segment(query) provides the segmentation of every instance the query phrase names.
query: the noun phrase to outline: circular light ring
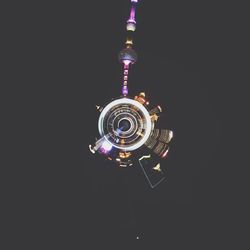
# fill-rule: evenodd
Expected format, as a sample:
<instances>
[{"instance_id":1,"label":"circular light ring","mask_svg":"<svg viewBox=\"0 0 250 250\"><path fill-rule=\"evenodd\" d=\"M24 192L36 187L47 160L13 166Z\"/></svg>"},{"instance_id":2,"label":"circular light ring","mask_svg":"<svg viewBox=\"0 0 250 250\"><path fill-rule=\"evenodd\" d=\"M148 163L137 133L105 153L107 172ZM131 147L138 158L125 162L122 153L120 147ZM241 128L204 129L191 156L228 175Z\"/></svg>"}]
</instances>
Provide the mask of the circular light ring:
<instances>
[{"instance_id":1,"label":"circular light ring","mask_svg":"<svg viewBox=\"0 0 250 250\"><path fill-rule=\"evenodd\" d=\"M136 144L140 141L142 136L144 136L146 124L141 121L146 119L145 118L142 112L138 108L133 105L129 104L120 104L122 105L117 105L109 110L103 120L103 135L109 135L108 139L110 143L111 143L117 147L122 147L122 149L127 150L128 147ZM124 118L128 118L127 119L131 118L132 129L127 132L121 130L119 131L118 122ZM121 144L122 139L125 141ZM138 127L138 121L140 125Z\"/></svg>"},{"instance_id":2,"label":"circular light ring","mask_svg":"<svg viewBox=\"0 0 250 250\"><path fill-rule=\"evenodd\" d=\"M119 124L124 120L128 121L130 126L128 130L123 131L122 130L120 135L119 132L120 131L114 131L114 133L117 137L118 136L122 138L125 138L129 136L132 136L135 132L136 134L136 130L135 128L136 126L137 129L138 127L137 121L131 114L130 117L124 117L120 119L117 120L119 121L114 120L112 125L113 127L115 126L119 128L120 127ZM128 115L125 113L124 113L124 114ZM113 124L116 123L115 125ZM133 126L135 125L135 127Z\"/></svg>"},{"instance_id":3,"label":"circular light ring","mask_svg":"<svg viewBox=\"0 0 250 250\"><path fill-rule=\"evenodd\" d=\"M144 128L146 127L144 115L138 108L133 105L127 103L118 105L111 108L107 113L102 121L103 135L109 135L108 139L110 143L118 148L118 147L122 147L123 150L127 150L128 147L137 144L145 134L146 129ZM130 119L131 130L125 132L119 129L118 122L124 119Z\"/></svg>"},{"instance_id":4,"label":"circular light ring","mask_svg":"<svg viewBox=\"0 0 250 250\"><path fill-rule=\"evenodd\" d=\"M133 127L132 118L128 117L130 118L123 118L118 121L118 127L122 126L120 125L122 122L123 121L128 121L129 125L129 128L127 130L123 131L125 135L126 134L127 134L133 130Z\"/></svg>"},{"instance_id":5,"label":"circular light ring","mask_svg":"<svg viewBox=\"0 0 250 250\"><path fill-rule=\"evenodd\" d=\"M110 124L110 120L114 119L113 120L111 123L113 128L113 130L116 126L118 129L119 125L118 127L119 122L123 120L124 119L129 120L131 126L129 130L124 132L125 131L120 131L122 135L119 135L119 132L114 130L114 137L115 136L122 138L127 138L133 136L137 131L141 132L141 129L139 128L137 118L139 121L141 117L140 116L137 111L136 113L135 110L133 114L124 112L118 114L117 116L113 117L113 114L119 112L119 107L117 112L117 109L116 109L112 112L108 118L107 123L108 124ZM109 132L113 132L111 131L106 131ZM134 116L135 114L136 116L136 117ZM121 118L121 119L118 118L122 117Z\"/></svg>"},{"instance_id":6,"label":"circular light ring","mask_svg":"<svg viewBox=\"0 0 250 250\"><path fill-rule=\"evenodd\" d=\"M108 104L102 111L99 118L98 123L98 129L101 136L102 136L115 147L119 149L122 149L128 151L132 151L137 149L141 147L148 139L151 133L152 125L151 119L148 110L140 103L139 102L132 99L126 98L121 98L116 100L115 100ZM145 133L138 142L130 146L125 147L114 144L109 140L107 135L105 135L103 126L103 122L108 112L118 105L132 105L134 106L141 112L144 117L145 124L146 130L145 128Z\"/></svg>"}]
</instances>

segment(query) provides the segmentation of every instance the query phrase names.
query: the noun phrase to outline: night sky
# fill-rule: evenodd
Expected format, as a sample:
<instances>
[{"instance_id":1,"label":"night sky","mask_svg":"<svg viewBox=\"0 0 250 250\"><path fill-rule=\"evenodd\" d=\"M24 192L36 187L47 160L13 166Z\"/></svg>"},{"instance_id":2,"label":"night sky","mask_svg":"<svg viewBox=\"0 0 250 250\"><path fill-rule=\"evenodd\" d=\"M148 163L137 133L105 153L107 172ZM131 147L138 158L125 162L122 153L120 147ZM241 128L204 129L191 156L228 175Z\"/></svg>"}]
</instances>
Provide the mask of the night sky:
<instances>
[{"instance_id":1,"label":"night sky","mask_svg":"<svg viewBox=\"0 0 250 250\"><path fill-rule=\"evenodd\" d=\"M161 105L163 112L159 120L161 127L174 130L174 137L167 160L162 163L162 167L167 173L167 180L152 191L138 166L130 169L119 169L101 157L90 153L88 147L98 134L97 125L98 113L94 105L103 105L121 94L122 68L117 59L119 51L123 48L126 36L125 26L130 10L130 0L102 1L60 2L56 4L41 3L27 6L20 23L17 17L14 23L18 45L14 49L20 53L16 77L20 83L15 94L24 101L25 108L17 107L23 140L28 146L18 161L21 166L13 178L17 180L14 190L18 212L13 212L10 224L16 235L14 243L27 249L97 249L140 249L146 246L155 249L221 249L236 242L233 223L238 223L233 208L237 202L232 194L236 192L232 184L234 180L231 175L239 162L234 149L239 145L235 140L237 117L237 110L234 104L236 93L223 72L229 72L222 51L229 48L222 42L223 32L227 27L221 19L222 15L214 6L186 1L141 1L137 10L137 28L134 40L139 62L131 67L129 79L129 93L133 96L144 90L152 105ZM18 5L12 10L18 13Z\"/></svg>"}]
</instances>

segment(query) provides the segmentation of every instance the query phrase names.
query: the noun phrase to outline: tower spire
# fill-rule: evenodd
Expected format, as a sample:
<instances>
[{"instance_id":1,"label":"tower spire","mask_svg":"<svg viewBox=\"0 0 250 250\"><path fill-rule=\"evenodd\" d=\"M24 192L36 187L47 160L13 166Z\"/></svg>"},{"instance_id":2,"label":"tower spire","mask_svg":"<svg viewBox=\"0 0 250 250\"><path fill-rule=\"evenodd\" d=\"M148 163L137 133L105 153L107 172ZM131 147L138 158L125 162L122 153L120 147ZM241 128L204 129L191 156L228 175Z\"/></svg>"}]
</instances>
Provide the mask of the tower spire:
<instances>
[{"instance_id":1,"label":"tower spire","mask_svg":"<svg viewBox=\"0 0 250 250\"><path fill-rule=\"evenodd\" d=\"M131 6L130 15L127 21L126 30L127 32L127 36L124 49L120 51L119 56L119 62L123 64L123 74L122 95L127 97L128 93L128 79L129 69L130 65L135 63L137 60L137 54L133 48L133 33L135 32L136 28L136 6L138 2L138 0L131 0Z\"/></svg>"}]
</instances>

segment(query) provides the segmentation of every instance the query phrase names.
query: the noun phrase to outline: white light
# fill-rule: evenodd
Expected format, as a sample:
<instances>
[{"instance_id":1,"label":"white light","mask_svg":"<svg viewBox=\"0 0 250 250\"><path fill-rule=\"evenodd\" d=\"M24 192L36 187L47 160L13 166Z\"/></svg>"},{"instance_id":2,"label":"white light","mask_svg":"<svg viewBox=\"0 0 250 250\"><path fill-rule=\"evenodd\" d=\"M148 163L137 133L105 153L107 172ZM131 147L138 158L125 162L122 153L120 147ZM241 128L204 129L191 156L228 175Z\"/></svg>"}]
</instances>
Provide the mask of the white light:
<instances>
[{"instance_id":1,"label":"white light","mask_svg":"<svg viewBox=\"0 0 250 250\"><path fill-rule=\"evenodd\" d=\"M169 150L167 149L162 156L162 158L165 158L167 155Z\"/></svg>"},{"instance_id":2,"label":"white light","mask_svg":"<svg viewBox=\"0 0 250 250\"><path fill-rule=\"evenodd\" d=\"M139 160L140 161L144 159L144 158L147 159L148 159L152 156L150 155L144 155L146 156L142 156Z\"/></svg>"},{"instance_id":3,"label":"white light","mask_svg":"<svg viewBox=\"0 0 250 250\"><path fill-rule=\"evenodd\" d=\"M136 29L136 28L135 24L131 22L132 23L128 23L126 27L127 29L127 31L135 31Z\"/></svg>"},{"instance_id":4,"label":"white light","mask_svg":"<svg viewBox=\"0 0 250 250\"><path fill-rule=\"evenodd\" d=\"M160 111L161 113L162 111L162 109L160 105L157 106Z\"/></svg>"},{"instance_id":5,"label":"white light","mask_svg":"<svg viewBox=\"0 0 250 250\"><path fill-rule=\"evenodd\" d=\"M169 133L169 142L173 137L173 131L170 130Z\"/></svg>"},{"instance_id":6,"label":"white light","mask_svg":"<svg viewBox=\"0 0 250 250\"><path fill-rule=\"evenodd\" d=\"M143 137L140 138L142 139L135 144L131 146L127 146L126 149L126 150L131 151L135 150L143 145L148 139L150 135L152 127L151 119L149 113L145 107L142 104L135 100L127 98L122 98L113 101L106 106L102 111L99 118L98 125L98 129L101 136L104 136L107 141L109 141L107 137L105 136L103 126L103 121L106 115L110 110L111 109L117 105L124 104L129 104L133 105L139 109L142 113L145 118L146 124L146 129L145 133ZM116 148L120 149L124 149L124 147L115 145L110 142L110 144Z\"/></svg>"},{"instance_id":7,"label":"white light","mask_svg":"<svg viewBox=\"0 0 250 250\"><path fill-rule=\"evenodd\" d=\"M89 150L94 154L95 154L95 150L93 149L91 145L89 145Z\"/></svg>"},{"instance_id":8,"label":"white light","mask_svg":"<svg viewBox=\"0 0 250 250\"><path fill-rule=\"evenodd\" d=\"M112 149L112 145L107 141L105 140L102 145L102 148L106 151L110 151Z\"/></svg>"}]
</instances>

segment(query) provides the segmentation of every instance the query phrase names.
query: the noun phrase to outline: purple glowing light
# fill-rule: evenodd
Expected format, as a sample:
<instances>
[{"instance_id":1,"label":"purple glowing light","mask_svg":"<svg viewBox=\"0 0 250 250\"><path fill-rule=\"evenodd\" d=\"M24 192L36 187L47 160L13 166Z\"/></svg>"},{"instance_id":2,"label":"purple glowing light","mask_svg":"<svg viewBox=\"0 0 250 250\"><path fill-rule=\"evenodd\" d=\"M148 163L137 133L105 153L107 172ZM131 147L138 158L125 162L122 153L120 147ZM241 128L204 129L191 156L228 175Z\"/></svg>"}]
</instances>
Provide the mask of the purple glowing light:
<instances>
[{"instance_id":1,"label":"purple glowing light","mask_svg":"<svg viewBox=\"0 0 250 250\"><path fill-rule=\"evenodd\" d=\"M135 6L132 6L130 14L130 17L128 21L126 22L134 22L135 24Z\"/></svg>"},{"instance_id":2,"label":"purple glowing light","mask_svg":"<svg viewBox=\"0 0 250 250\"><path fill-rule=\"evenodd\" d=\"M123 86L122 90L122 94L125 96L129 95L128 94L128 90L127 86Z\"/></svg>"},{"instance_id":3,"label":"purple glowing light","mask_svg":"<svg viewBox=\"0 0 250 250\"><path fill-rule=\"evenodd\" d=\"M136 21L133 19L129 19L128 18L127 23L132 23L136 24Z\"/></svg>"}]
</instances>

